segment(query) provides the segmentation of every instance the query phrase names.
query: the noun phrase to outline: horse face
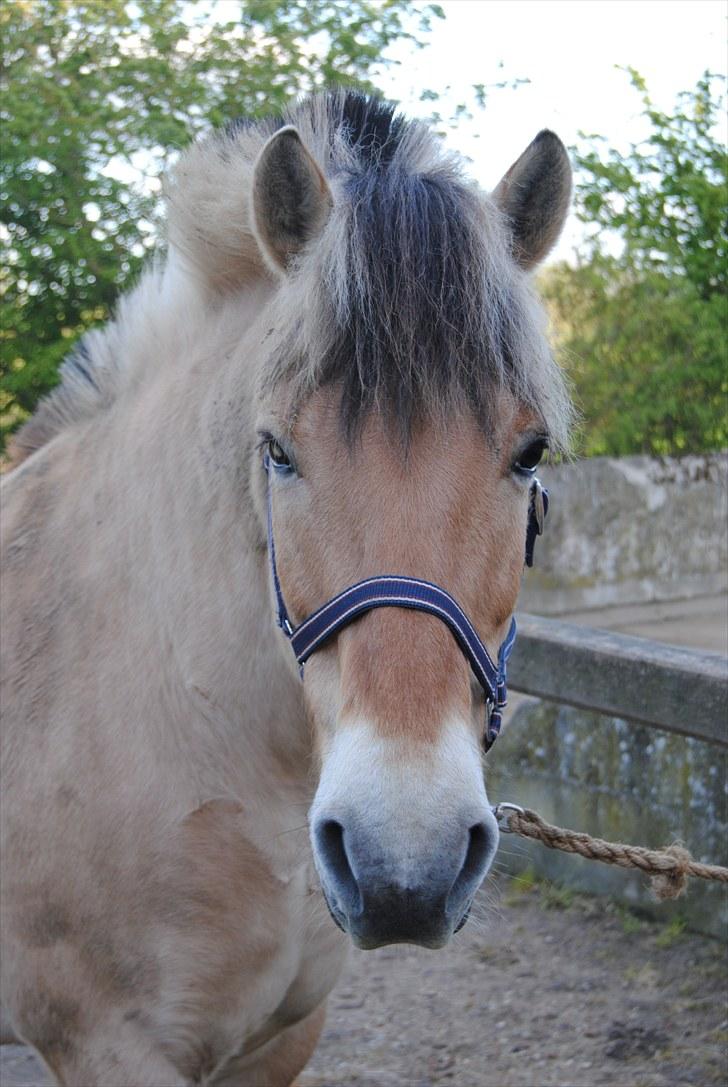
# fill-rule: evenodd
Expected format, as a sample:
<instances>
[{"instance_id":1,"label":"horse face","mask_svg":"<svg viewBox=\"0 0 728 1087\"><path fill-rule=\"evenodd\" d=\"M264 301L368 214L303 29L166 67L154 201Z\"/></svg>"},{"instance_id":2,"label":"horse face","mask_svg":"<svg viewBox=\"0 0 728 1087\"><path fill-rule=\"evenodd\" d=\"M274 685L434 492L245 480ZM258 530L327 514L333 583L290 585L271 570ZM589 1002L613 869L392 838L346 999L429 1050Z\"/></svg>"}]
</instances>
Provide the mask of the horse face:
<instances>
[{"instance_id":1,"label":"horse face","mask_svg":"<svg viewBox=\"0 0 728 1087\"><path fill-rule=\"evenodd\" d=\"M295 129L281 128L263 147L254 168L252 228L268 268L282 283L277 308L265 317L271 371L257 427L271 462L271 508L281 587L291 619L297 624L343 589L368 577L393 573L434 582L456 598L495 657L508 628L523 565L528 504L528 474L522 469L537 461L544 424L516 403L547 404L554 434L565 427L566 398L521 274L539 263L558 235L570 199L570 170L565 149L553 133L542 132L503 178L491 201L485 202L428 151L420 135L406 141L391 113L368 120L342 169L322 169ZM362 615L316 652L305 666L304 689L320 756L320 779L309 818L314 855L331 914L362 948L403 940L438 948L461 924L497 849L497 828L487 802L482 770L483 697L450 631L432 614L384 607ZM404 445L379 412L410 399L413 409L403 421L409 437ZM345 439L341 405L350 406L367 403L356 441ZM285 375L298 358L301 380L285 410Z\"/></svg>"},{"instance_id":2,"label":"horse face","mask_svg":"<svg viewBox=\"0 0 728 1087\"><path fill-rule=\"evenodd\" d=\"M400 940L440 947L461 924L496 851L498 832L488 804L482 773L483 694L449 630L432 614L384 607L362 615L310 658L305 667L304 690L315 733L322 772L310 816L313 850L323 889L335 919L362 948ZM447 590L466 611L495 658L515 604L523 562L529 478L515 466L540 441L538 424L508 403L502 404L498 433L487 438L471 417L416 427L406 448L374 411L367 417L359 439L348 444L341 431L337 388L321 388L304 403L290 429L270 414L260 422L272 458L271 499L278 568L284 598L294 624L354 582L379 574L400 574L430 580Z\"/></svg>"}]
</instances>

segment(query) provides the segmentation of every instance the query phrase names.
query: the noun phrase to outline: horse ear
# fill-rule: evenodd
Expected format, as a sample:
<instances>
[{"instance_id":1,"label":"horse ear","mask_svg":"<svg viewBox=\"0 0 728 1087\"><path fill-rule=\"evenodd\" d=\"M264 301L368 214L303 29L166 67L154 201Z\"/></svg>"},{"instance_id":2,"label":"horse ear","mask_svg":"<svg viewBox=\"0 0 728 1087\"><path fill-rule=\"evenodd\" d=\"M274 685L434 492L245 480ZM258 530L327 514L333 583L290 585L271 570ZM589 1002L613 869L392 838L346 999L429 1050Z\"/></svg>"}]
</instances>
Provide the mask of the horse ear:
<instances>
[{"instance_id":1,"label":"horse ear","mask_svg":"<svg viewBox=\"0 0 728 1087\"><path fill-rule=\"evenodd\" d=\"M567 152L561 140L550 130L542 130L506 173L494 191L493 198L509 220L512 231L514 260L525 270L530 270L541 262L558 239L570 205L572 184L572 172Z\"/></svg>"},{"instance_id":2,"label":"horse ear","mask_svg":"<svg viewBox=\"0 0 728 1087\"><path fill-rule=\"evenodd\" d=\"M328 184L320 168L302 142L297 130L290 125L277 131L262 148L254 168L252 192L253 206L253 226L262 253L273 271L279 273L286 270L292 260L310 240L318 234L327 220L333 201Z\"/></svg>"}]
</instances>

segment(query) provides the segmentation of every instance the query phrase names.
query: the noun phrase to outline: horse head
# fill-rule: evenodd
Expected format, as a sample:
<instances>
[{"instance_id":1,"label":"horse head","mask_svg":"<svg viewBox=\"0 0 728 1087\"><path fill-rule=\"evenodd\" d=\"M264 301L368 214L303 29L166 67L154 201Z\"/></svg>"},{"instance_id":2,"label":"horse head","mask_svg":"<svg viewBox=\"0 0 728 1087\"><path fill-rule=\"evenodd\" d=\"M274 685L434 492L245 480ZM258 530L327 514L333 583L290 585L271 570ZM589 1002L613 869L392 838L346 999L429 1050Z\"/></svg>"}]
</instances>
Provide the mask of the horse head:
<instances>
[{"instance_id":1,"label":"horse head","mask_svg":"<svg viewBox=\"0 0 728 1087\"><path fill-rule=\"evenodd\" d=\"M542 315L532 295L527 273L541 261L558 236L569 203L571 176L566 152L556 135L542 131L488 197L469 184L423 126L403 123L389 107L348 96L333 100L325 142L289 125L273 133L256 158L252 184L252 225L262 257L276 285L266 324L256 409L257 448L252 468L260 515L270 519L269 547L276 547L271 612L284 605L289 631L348 587L384 577L432 583L458 604L493 662L508 635L522 572L532 474L548 446L564 446L569 401L544 339ZM433 609L372 605L322 640L301 671L319 776L309 822L315 863L332 917L363 948L402 940L439 948L461 927L497 849L498 831L487 800L482 759L484 695L451 628ZM279 648L292 669L297 664L283 636Z\"/></svg>"}]
</instances>

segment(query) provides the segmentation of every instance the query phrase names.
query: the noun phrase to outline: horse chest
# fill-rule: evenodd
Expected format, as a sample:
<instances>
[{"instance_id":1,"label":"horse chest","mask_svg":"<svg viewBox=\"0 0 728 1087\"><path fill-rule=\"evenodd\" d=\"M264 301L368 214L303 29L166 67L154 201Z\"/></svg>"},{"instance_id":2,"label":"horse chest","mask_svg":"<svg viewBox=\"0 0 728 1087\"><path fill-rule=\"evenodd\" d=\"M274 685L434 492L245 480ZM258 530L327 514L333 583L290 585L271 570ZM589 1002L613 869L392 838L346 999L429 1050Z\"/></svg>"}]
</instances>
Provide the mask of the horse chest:
<instances>
[{"instance_id":1,"label":"horse chest","mask_svg":"<svg viewBox=\"0 0 728 1087\"><path fill-rule=\"evenodd\" d=\"M292 879L278 905L285 922L265 957L256 963L239 961L235 974L219 960L215 978L199 976L198 991L203 998L191 1030L185 1030L185 1040L180 1050L171 1054L177 1067L186 1070L206 1083L205 1075L223 1075L255 1058L257 1052L283 1031L311 1015L324 1001L336 983L346 955L347 946L342 936L330 921L324 907L307 895L304 880ZM178 1033L181 1023L169 1023L171 1037Z\"/></svg>"},{"instance_id":2,"label":"horse chest","mask_svg":"<svg viewBox=\"0 0 728 1087\"><path fill-rule=\"evenodd\" d=\"M333 925L319 896L309 909L304 939L298 945L299 956L297 972L275 1014L275 1019L285 1025L291 1024L310 1014L330 993L337 981L345 960L348 947L342 935Z\"/></svg>"},{"instance_id":3,"label":"horse chest","mask_svg":"<svg viewBox=\"0 0 728 1087\"><path fill-rule=\"evenodd\" d=\"M307 843L301 843L296 864L280 866L241 833L240 806L225 801L213 801L195 810L184 820L182 853L185 862L174 867L184 877L184 886L177 889L190 922L185 939L175 942L179 958L167 991L173 993L179 983L199 996L192 1033L194 1049L213 1053L221 1061L251 1051L288 1026L306 1017L323 1001L334 986L343 963L346 945L342 936L329 919L310 860ZM174 1029L172 1007L161 1013Z\"/></svg>"},{"instance_id":4,"label":"horse chest","mask_svg":"<svg viewBox=\"0 0 728 1087\"><path fill-rule=\"evenodd\" d=\"M341 934L331 922L320 893L311 886L311 872L300 871L286 886L281 895L283 922L277 936L277 944L260 972L257 987L259 998L244 1009L242 1028L246 1034L251 1030L251 1010L258 1022L253 1034L272 1034L306 1017L324 1001L337 982L347 951L347 945ZM249 978L240 975L241 988L247 991Z\"/></svg>"}]
</instances>

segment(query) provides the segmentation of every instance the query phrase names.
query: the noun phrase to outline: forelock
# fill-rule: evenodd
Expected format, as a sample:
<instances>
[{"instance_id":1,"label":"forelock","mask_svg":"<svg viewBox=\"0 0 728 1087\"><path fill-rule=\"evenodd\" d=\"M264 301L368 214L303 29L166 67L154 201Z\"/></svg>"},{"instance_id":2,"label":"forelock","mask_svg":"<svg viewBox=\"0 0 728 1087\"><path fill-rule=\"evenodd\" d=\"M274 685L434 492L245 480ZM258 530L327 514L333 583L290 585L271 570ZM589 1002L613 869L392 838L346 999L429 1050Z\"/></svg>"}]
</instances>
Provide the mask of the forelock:
<instances>
[{"instance_id":1,"label":"forelock","mask_svg":"<svg viewBox=\"0 0 728 1087\"><path fill-rule=\"evenodd\" d=\"M527 279L512 259L506 226L495 204L464 177L460 161L445 153L437 137L422 123L404 121L388 103L347 94L328 99L326 172L335 195L335 208L320 240L304 258L281 302L292 306L292 331L282 345L278 373L295 374L303 391L336 381L342 386L342 420L348 435L355 435L369 410L382 411L406 436L419 419L444 416L468 406L489 429L500 391L506 390L541 416L557 447L566 446L570 411L564 380L552 358L544 334L544 318Z\"/></svg>"}]
</instances>

